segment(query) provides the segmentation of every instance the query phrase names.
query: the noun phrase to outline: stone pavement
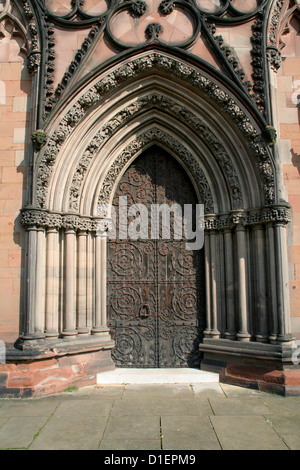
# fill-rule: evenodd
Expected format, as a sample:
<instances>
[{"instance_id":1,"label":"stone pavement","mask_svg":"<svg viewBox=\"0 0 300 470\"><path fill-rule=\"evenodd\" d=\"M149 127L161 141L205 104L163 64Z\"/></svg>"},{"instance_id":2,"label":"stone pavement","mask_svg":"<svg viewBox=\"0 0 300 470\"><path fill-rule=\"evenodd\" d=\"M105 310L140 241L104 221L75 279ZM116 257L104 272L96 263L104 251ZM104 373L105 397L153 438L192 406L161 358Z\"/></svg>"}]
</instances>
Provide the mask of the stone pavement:
<instances>
[{"instance_id":1,"label":"stone pavement","mask_svg":"<svg viewBox=\"0 0 300 470\"><path fill-rule=\"evenodd\" d=\"M74 391L67 391L48 397L28 399L0 399L0 449L59 450L140 450L165 451L207 450L300 450L300 397L283 397L218 383L203 383L199 384L107 385L101 386L97 385Z\"/></svg>"}]
</instances>

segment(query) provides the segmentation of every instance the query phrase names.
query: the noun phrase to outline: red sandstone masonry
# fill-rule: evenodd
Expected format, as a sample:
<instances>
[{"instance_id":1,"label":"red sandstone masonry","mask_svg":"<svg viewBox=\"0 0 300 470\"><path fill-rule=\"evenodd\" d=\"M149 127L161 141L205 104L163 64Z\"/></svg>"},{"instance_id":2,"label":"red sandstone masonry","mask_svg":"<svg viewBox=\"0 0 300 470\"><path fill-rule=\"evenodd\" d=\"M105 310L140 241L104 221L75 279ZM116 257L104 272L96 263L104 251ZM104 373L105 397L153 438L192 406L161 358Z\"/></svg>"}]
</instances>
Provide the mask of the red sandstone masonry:
<instances>
[{"instance_id":1,"label":"red sandstone masonry","mask_svg":"<svg viewBox=\"0 0 300 470\"><path fill-rule=\"evenodd\" d=\"M17 363L9 363L0 365L0 390L3 395L24 396L40 396L62 391L70 385L75 385L79 387L96 384L96 374L102 371L111 370L115 367L112 363L109 350L99 350L101 351L79 353L34 360L34 359Z\"/></svg>"},{"instance_id":2,"label":"red sandstone masonry","mask_svg":"<svg viewBox=\"0 0 300 470\"><path fill-rule=\"evenodd\" d=\"M247 380L262 382L271 383L282 385L300 385L300 369L282 370L278 370L270 368L249 365L233 364L228 364L227 366L225 375L237 378L241 378Z\"/></svg>"}]
</instances>

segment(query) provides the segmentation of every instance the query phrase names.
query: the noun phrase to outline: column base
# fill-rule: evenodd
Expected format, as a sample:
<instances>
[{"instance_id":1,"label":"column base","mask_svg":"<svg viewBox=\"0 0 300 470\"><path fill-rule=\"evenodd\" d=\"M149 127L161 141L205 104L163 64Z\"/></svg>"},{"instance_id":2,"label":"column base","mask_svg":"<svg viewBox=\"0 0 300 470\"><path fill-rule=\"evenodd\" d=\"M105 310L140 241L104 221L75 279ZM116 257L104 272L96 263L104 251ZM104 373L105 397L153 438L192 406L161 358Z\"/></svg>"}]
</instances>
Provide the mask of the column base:
<instances>
[{"instance_id":1,"label":"column base","mask_svg":"<svg viewBox=\"0 0 300 470\"><path fill-rule=\"evenodd\" d=\"M242 333L237 333L236 338L239 342L249 342L251 338L251 337L248 333L244 333L240 332Z\"/></svg>"},{"instance_id":2,"label":"column base","mask_svg":"<svg viewBox=\"0 0 300 470\"><path fill-rule=\"evenodd\" d=\"M76 338L78 333L77 332L76 330L64 330L61 335L64 338Z\"/></svg>"},{"instance_id":3,"label":"column base","mask_svg":"<svg viewBox=\"0 0 300 470\"><path fill-rule=\"evenodd\" d=\"M33 341L46 338L45 337L45 334L36 332L37 333L26 333L20 336L21 339L25 341Z\"/></svg>"},{"instance_id":4,"label":"column base","mask_svg":"<svg viewBox=\"0 0 300 470\"><path fill-rule=\"evenodd\" d=\"M91 333L93 336L96 335L98 336L107 335L110 333L110 329L107 327L93 327L91 331Z\"/></svg>"},{"instance_id":5,"label":"column base","mask_svg":"<svg viewBox=\"0 0 300 470\"><path fill-rule=\"evenodd\" d=\"M204 333L204 337L209 338L214 338L216 339L220 337L220 332L218 330L214 329L212 330L205 330Z\"/></svg>"}]
</instances>

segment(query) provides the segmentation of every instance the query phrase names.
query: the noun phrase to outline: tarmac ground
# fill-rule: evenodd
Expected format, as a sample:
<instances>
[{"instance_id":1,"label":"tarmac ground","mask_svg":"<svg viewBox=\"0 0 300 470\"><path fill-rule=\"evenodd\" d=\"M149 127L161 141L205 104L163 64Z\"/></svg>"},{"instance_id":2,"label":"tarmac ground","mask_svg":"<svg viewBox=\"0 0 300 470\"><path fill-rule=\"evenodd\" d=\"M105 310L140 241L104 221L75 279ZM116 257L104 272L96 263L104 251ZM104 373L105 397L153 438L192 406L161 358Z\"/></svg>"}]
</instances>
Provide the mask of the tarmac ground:
<instances>
[{"instance_id":1,"label":"tarmac ground","mask_svg":"<svg viewBox=\"0 0 300 470\"><path fill-rule=\"evenodd\" d=\"M0 449L47 450L100 450L105 455L113 455L107 451L168 451L241 450L300 450L300 397L286 397L219 383L185 384L137 384L97 385L75 390L69 388L65 391L51 396L27 399L0 399Z\"/></svg>"}]
</instances>

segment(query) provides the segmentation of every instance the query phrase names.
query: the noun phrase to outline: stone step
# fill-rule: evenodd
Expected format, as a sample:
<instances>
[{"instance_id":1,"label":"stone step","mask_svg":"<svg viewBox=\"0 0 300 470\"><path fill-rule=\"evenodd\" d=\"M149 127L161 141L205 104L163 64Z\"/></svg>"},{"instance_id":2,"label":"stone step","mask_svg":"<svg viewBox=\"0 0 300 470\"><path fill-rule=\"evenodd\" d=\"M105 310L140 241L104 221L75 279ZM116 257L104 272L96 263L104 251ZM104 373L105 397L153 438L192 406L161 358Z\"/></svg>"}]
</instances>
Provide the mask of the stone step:
<instances>
[{"instance_id":1,"label":"stone step","mask_svg":"<svg viewBox=\"0 0 300 470\"><path fill-rule=\"evenodd\" d=\"M97 374L97 385L130 384L185 384L208 383L215 383L219 382L219 374L195 369L184 368L174 369L150 369L116 368L115 370L103 372Z\"/></svg>"}]
</instances>

